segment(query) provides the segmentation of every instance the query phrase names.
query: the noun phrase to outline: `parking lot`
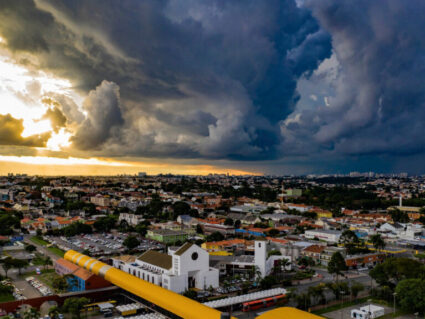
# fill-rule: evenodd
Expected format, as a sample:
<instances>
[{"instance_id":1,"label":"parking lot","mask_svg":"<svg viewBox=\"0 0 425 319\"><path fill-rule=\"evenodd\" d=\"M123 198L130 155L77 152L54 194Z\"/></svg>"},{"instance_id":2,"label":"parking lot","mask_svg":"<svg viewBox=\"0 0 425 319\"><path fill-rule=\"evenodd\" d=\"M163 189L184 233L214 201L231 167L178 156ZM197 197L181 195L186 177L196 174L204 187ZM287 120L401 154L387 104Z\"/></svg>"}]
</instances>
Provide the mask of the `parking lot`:
<instances>
[{"instance_id":1,"label":"parking lot","mask_svg":"<svg viewBox=\"0 0 425 319\"><path fill-rule=\"evenodd\" d=\"M25 278L25 282L26 281L33 287L40 292L41 295L44 296L52 295L53 293L52 289L32 276Z\"/></svg>"},{"instance_id":2,"label":"parking lot","mask_svg":"<svg viewBox=\"0 0 425 319\"><path fill-rule=\"evenodd\" d=\"M127 236L127 234L118 233L120 234L90 234L80 235L68 238L63 236L59 237L45 237L53 244L65 251L71 249L81 252L88 250L92 256L114 255L123 253L126 249L123 245L123 243ZM136 249L140 251L145 251L151 249L163 249L164 245L148 239L143 239L140 244Z\"/></svg>"}]
</instances>

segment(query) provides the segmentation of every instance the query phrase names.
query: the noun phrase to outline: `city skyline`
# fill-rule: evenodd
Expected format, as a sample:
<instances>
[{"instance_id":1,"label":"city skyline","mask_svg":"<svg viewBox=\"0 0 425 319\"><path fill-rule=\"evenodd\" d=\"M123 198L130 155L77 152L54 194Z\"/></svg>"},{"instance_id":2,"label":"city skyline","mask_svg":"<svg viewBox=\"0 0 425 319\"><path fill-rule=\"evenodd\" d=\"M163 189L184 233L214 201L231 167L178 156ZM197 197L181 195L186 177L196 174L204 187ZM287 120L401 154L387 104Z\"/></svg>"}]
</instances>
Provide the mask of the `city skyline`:
<instances>
[{"instance_id":1,"label":"city skyline","mask_svg":"<svg viewBox=\"0 0 425 319\"><path fill-rule=\"evenodd\" d=\"M206 3L201 1L71 1L32 0L28 1L0 1L0 157L0 176L10 172L37 175L101 175L134 174L138 172L201 175L212 173L241 175L330 174L345 174L356 171L363 172L423 174L425 135L425 98L423 53L425 45L421 31L425 22L421 17L425 4L417 0L407 2L398 0L361 1L309 0L226 2L217 0Z\"/></svg>"}]
</instances>

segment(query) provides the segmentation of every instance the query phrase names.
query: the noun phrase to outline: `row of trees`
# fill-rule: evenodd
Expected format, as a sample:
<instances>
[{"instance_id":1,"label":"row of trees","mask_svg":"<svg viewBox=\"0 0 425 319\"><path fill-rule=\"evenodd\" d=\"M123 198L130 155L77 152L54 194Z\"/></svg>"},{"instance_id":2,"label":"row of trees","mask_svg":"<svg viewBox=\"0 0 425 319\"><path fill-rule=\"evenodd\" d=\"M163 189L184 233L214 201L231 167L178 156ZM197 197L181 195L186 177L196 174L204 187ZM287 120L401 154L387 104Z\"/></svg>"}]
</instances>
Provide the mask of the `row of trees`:
<instances>
[{"instance_id":1,"label":"row of trees","mask_svg":"<svg viewBox=\"0 0 425 319\"><path fill-rule=\"evenodd\" d=\"M290 298L296 302L298 308L307 310L310 306L321 304L326 304L328 301L326 297L326 293L327 291L332 293L335 299L339 300L344 295L349 295L351 299L357 298L360 292L364 290L364 285L358 282L352 282L350 285L346 282L329 282L325 283L321 283L315 286L309 287L307 291L301 294L297 294L293 292L290 294Z\"/></svg>"},{"instance_id":2,"label":"row of trees","mask_svg":"<svg viewBox=\"0 0 425 319\"><path fill-rule=\"evenodd\" d=\"M373 295L391 302L395 295L397 302L403 310L411 312L419 312L423 314L425 313L425 265L416 260L408 258L390 258L383 262L370 271L370 275L378 284L380 286L372 291Z\"/></svg>"},{"instance_id":3,"label":"row of trees","mask_svg":"<svg viewBox=\"0 0 425 319\"><path fill-rule=\"evenodd\" d=\"M369 252L369 250L364 241L358 238L354 231L350 230L345 230L342 234L339 241L340 244L343 244L346 249L348 254L352 255L360 253L364 253ZM378 252L384 249L386 245L383 239L380 234L376 234L371 236L370 241L374 247Z\"/></svg>"}]
</instances>

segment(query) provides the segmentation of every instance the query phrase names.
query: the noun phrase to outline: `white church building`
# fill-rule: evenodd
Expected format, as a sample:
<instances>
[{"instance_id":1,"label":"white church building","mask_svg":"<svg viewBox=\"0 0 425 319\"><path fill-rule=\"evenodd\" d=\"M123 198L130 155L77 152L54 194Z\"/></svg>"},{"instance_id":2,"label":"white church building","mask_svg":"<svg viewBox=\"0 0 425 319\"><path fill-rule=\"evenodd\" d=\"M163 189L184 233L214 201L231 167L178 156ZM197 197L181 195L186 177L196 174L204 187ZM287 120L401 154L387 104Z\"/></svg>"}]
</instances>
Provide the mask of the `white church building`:
<instances>
[{"instance_id":1,"label":"white church building","mask_svg":"<svg viewBox=\"0 0 425 319\"><path fill-rule=\"evenodd\" d=\"M169 249L168 254L159 252L152 250L147 251L139 257L129 256L122 256L113 258L113 266L137 277L175 292L181 293L190 288L207 289L210 287L217 288L219 285L219 270L214 268L209 267L209 253L196 245L190 243L186 243L176 250Z\"/></svg>"}]
</instances>

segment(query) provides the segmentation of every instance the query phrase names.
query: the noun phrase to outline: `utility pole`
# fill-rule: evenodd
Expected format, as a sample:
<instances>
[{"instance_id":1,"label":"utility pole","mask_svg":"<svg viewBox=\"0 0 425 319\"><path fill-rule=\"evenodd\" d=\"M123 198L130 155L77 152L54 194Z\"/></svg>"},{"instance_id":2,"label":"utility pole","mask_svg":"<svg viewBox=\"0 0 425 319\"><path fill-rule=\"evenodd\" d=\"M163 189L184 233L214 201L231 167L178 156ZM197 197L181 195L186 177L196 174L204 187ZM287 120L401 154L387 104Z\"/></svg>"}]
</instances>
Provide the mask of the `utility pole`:
<instances>
[{"instance_id":1,"label":"utility pole","mask_svg":"<svg viewBox=\"0 0 425 319\"><path fill-rule=\"evenodd\" d=\"M394 299L393 297L393 311L395 317L396 307L396 297L397 293L394 292L393 295Z\"/></svg>"}]
</instances>

